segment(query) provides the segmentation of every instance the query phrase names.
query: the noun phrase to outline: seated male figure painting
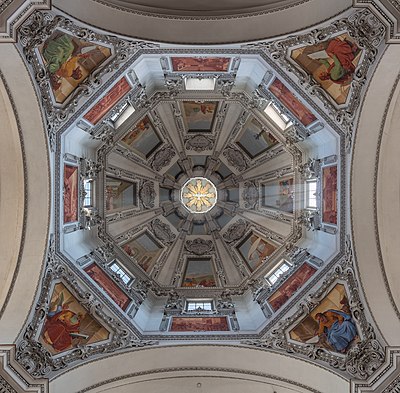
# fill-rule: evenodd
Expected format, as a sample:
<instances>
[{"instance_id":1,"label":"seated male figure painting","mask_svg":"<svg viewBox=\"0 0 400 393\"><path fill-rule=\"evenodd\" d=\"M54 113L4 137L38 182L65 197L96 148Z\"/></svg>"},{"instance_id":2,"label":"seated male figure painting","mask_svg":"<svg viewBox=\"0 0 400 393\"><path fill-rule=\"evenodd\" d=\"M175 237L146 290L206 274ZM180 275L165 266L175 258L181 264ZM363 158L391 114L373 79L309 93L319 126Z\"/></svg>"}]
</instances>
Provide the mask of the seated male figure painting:
<instances>
[{"instance_id":1,"label":"seated male figure painting","mask_svg":"<svg viewBox=\"0 0 400 393\"><path fill-rule=\"evenodd\" d=\"M319 327L316 333L321 338L326 338L328 343L337 351L340 352L345 353L349 345L357 334L356 326L352 319L351 315L347 314L342 311L330 309L322 313L317 313L315 317L316 321L319 323Z\"/></svg>"},{"instance_id":2,"label":"seated male figure painting","mask_svg":"<svg viewBox=\"0 0 400 393\"><path fill-rule=\"evenodd\" d=\"M345 353L349 350L353 343L358 340L358 334L356 325L351 315L350 308L344 285L338 283L322 300L318 306L289 332L291 339L307 344L312 344L339 353Z\"/></svg>"}]
</instances>

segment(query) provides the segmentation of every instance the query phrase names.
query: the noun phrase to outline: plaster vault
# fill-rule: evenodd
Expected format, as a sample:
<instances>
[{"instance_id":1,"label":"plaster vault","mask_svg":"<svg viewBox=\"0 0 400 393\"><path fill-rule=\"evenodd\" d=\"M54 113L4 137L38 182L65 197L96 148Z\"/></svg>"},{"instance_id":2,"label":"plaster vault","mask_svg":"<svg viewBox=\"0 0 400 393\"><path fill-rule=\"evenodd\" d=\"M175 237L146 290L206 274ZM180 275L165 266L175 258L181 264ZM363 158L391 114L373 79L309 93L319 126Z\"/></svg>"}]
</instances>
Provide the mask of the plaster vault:
<instances>
[{"instance_id":1,"label":"plaster vault","mask_svg":"<svg viewBox=\"0 0 400 393\"><path fill-rule=\"evenodd\" d=\"M396 238L399 213L398 138L400 53L397 29L398 5L391 1L345 2L296 1L185 5L117 1L57 2L3 2L0 53L0 215L1 219L0 324L0 391L9 392L181 392L237 392L249 389L255 392L395 392L399 391L400 308Z\"/></svg>"}]
</instances>

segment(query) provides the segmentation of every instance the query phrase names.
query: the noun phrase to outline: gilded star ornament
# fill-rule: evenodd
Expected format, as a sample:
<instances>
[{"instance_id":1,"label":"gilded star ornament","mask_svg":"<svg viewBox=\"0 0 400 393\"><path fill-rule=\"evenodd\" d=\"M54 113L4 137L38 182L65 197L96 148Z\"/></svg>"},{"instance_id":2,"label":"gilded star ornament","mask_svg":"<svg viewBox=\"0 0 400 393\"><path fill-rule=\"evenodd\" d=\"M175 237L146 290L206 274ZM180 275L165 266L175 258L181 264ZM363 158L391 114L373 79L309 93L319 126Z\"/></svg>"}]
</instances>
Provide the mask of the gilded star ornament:
<instances>
[{"instance_id":1,"label":"gilded star ornament","mask_svg":"<svg viewBox=\"0 0 400 393\"><path fill-rule=\"evenodd\" d=\"M183 204L190 212L195 213L203 213L207 212L212 209L215 205L217 200L217 191L215 185L209 180L205 178L199 177L189 179L182 188L181 193L181 199Z\"/></svg>"}]
</instances>

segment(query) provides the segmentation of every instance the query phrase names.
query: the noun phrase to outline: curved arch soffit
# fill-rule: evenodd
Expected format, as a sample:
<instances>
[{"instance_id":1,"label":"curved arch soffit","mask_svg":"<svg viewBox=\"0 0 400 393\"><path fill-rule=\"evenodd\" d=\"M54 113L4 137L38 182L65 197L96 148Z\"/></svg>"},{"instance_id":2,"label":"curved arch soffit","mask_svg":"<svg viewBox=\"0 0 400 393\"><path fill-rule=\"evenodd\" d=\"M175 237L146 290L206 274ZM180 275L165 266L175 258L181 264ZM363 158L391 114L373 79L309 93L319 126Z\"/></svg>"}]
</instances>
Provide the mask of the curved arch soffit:
<instances>
[{"instance_id":1,"label":"curved arch soffit","mask_svg":"<svg viewBox=\"0 0 400 393\"><path fill-rule=\"evenodd\" d=\"M312 0L296 2L283 2L284 6L265 11L261 11L243 15L201 16L202 17L167 15L145 12L127 7L125 2L121 5L119 1L109 2L98 0L86 0L83 8L81 0L54 0L53 5L62 11L88 24L110 32L144 40L181 44L217 44L253 41L275 37L302 30L330 19L351 7L352 2L348 0L337 0L333 2L327 2L323 0ZM302 18L298 17L301 12Z\"/></svg>"},{"instance_id":2,"label":"curved arch soffit","mask_svg":"<svg viewBox=\"0 0 400 393\"><path fill-rule=\"evenodd\" d=\"M118 387L123 385L134 386L139 382L152 383L156 380L162 378L170 379L171 386L175 385L170 378L187 378L193 375L204 378L209 377L226 377L257 382L265 389L265 385L272 384L286 389L290 387L296 392L332 393L349 390L349 382L342 377L314 364L285 355L245 347L216 345L180 345L176 346L154 347L120 354L87 363L62 374L55 378L50 384L50 389L60 393L74 391L82 393L87 392L97 392L107 390L119 392ZM310 383L310 375L314 377Z\"/></svg>"},{"instance_id":3,"label":"curved arch soffit","mask_svg":"<svg viewBox=\"0 0 400 393\"><path fill-rule=\"evenodd\" d=\"M394 238L398 233L400 214L398 199L399 174L394 165L398 165L398 129L394 121L400 117L399 88L400 65L398 61L400 47L391 44L387 49L380 62L370 83L363 105L354 142L351 181L351 204L352 228L356 261L361 283L365 293L367 303L380 331L389 345L399 345L400 337L398 333L400 329L400 295L396 281L400 274L398 264L398 240ZM393 202L394 195L390 194L396 186L397 202Z\"/></svg>"},{"instance_id":4,"label":"curved arch soffit","mask_svg":"<svg viewBox=\"0 0 400 393\"><path fill-rule=\"evenodd\" d=\"M0 233L0 248L5 251L2 255L0 280L2 284L0 320L1 342L6 343L13 343L32 307L32 300L37 289L47 243L50 212L50 187L47 142L38 101L30 77L20 56L13 44L2 44L2 55L0 59L1 80L0 85L0 115L2 127L0 134L0 161L1 165L0 182L0 215L2 219L2 229Z\"/></svg>"}]
</instances>

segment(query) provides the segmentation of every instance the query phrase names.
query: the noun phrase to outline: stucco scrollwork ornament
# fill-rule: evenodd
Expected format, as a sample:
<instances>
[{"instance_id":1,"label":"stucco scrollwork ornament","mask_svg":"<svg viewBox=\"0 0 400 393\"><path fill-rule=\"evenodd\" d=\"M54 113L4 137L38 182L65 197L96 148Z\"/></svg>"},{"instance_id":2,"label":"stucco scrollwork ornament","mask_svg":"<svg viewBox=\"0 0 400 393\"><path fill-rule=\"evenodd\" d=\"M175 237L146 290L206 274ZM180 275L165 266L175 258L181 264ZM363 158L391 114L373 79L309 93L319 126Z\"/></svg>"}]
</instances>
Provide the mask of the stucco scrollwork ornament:
<instances>
[{"instance_id":1,"label":"stucco scrollwork ornament","mask_svg":"<svg viewBox=\"0 0 400 393\"><path fill-rule=\"evenodd\" d=\"M169 226L161 221L159 218L155 219L151 222L151 228L154 234L157 238L159 240L163 243L166 244L170 244L176 239L176 235L172 232Z\"/></svg>"},{"instance_id":2,"label":"stucco scrollwork ornament","mask_svg":"<svg viewBox=\"0 0 400 393\"><path fill-rule=\"evenodd\" d=\"M241 219L239 219L239 220L229 226L227 230L223 235L223 238L226 242L231 243L236 241L242 238L244 235L247 229L247 224L245 220Z\"/></svg>"},{"instance_id":3,"label":"stucco scrollwork ornament","mask_svg":"<svg viewBox=\"0 0 400 393\"><path fill-rule=\"evenodd\" d=\"M172 159L176 154L175 150L170 146L167 146L156 153L153 159L151 164L153 169L158 172L159 171L164 167L170 164L170 163Z\"/></svg>"},{"instance_id":4,"label":"stucco scrollwork ornament","mask_svg":"<svg viewBox=\"0 0 400 393\"><path fill-rule=\"evenodd\" d=\"M107 241L104 245L97 247L96 250L99 254L105 260L110 260L114 258L115 258L114 247L114 243L110 241Z\"/></svg>"},{"instance_id":5,"label":"stucco scrollwork ornament","mask_svg":"<svg viewBox=\"0 0 400 393\"><path fill-rule=\"evenodd\" d=\"M219 312L234 309L234 303L231 295L229 290L225 290L220 294L216 300L216 310Z\"/></svg>"},{"instance_id":6,"label":"stucco scrollwork ornament","mask_svg":"<svg viewBox=\"0 0 400 393\"><path fill-rule=\"evenodd\" d=\"M103 142L103 146L111 146L112 144L115 133L115 131L114 127L107 122L103 120L100 125L99 127L94 128L90 130L91 138L95 140L97 140Z\"/></svg>"},{"instance_id":7,"label":"stucco scrollwork ornament","mask_svg":"<svg viewBox=\"0 0 400 393\"><path fill-rule=\"evenodd\" d=\"M154 187L154 183L150 181L144 181L140 188L139 193L139 197L141 202L146 209L154 208L155 204L155 197L156 195Z\"/></svg>"},{"instance_id":8,"label":"stucco scrollwork ornament","mask_svg":"<svg viewBox=\"0 0 400 393\"><path fill-rule=\"evenodd\" d=\"M187 150L193 150L197 152L199 152L207 150L212 150L214 143L213 139L210 138L204 135L196 135L186 140L185 146Z\"/></svg>"},{"instance_id":9,"label":"stucco scrollwork ornament","mask_svg":"<svg viewBox=\"0 0 400 393\"><path fill-rule=\"evenodd\" d=\"M257 184L254 182L250 181L244 183L244 190L242 195L244 202L244 207L247 209L256 209L259 199L259 190Z\"/></svg>"},{"instance_id":10,"label":"stucco scrollwork ornament","mask_svg":"<svg viewBox=\"0 0 400 393\"><path fill-rule=\"evenodd\" d=\"M209 254L214 252L214 245L212 241L199 238L192 240L187 240L185 244L185 250L196 255L202 255Z\"/></svg>"},{"instance_id":11,"label":"stucco scrollwork ornament","mask_svg":"<svg viewBox=\"0 0 400 393\"><path fill-rule=\"evenodd\" d=\"M217 79L216 86L217 91L223 95L225 97L229 97L232 89L233 88L235 83L235 79L233 77L231 78L221 78L221 77Z\"/></svg>"},{"instance_id":12,"label":"stucco scrollwork ornament","mask_svg":"<svg viewBox=\"0 0 400 393\"><path fill-rule=\"evenodd\" d=\"M305 163L298 166L297 168L303 180L306 180L318 177L320 172L321 167L320 164L320 160L313 158L309 158Z\"/></svg>"},{"instance_id":13,"label":"stucco scrollwork ornament","mask_svg":"<svg viewBox=\"0 0 400 393\"><path fill-rule=\"evenodd\" d=\"M377 340L371 326L370 329L368 340L364 340L356 346L350 349L347 355L346 367L346 371L353 376L360 379L366 379L376 371L381 366L385 359L385 355L378 341Z\"/></svg>"},{"instance_id":14,"label":"stucco scrollwork ornament","mask_svg":"<svg viewBox=\"0 0 400 393\"><path fill-rule=\"evenodd\" d=\"M167 88L170 93L171 97L172 98L176 96L185 90L184 87L184 79L180 77L167 77L164 82L165 87Z\"/></svg>"},{"instance_id":15,"label":"stucco scrollwork ornament","mask_svg":"<svg viewBox=\"0 0 400 393\"><path fill-rule=\"evenodd\" d=\"M231 147L227 147L224 151L223 154L226 158L228 161L228 163L241 172L247 169L248 165L244 156L240 151Z\"/></svg>"},{"instance_id":16,"label":"stucco scrollwork ornament","mask_svg":"<svg viewBox=\"0 0 400 393\"><path fill-rule=\"evenodd\" d=\"M93 179L97 178L98 173L102 170L102 166L93 160L89 159L85 159L83 160L82 161L82 167L81 176L85 179Z\"/></svg>"},{"instance_id":17,"label":"stucco scrollwork ornament","mask_svg":"<svg viewBox=\"0 0 400 393\"><path fill-rule=\"evenodd\" d=\"M300 213L296 220L297 224L302 225L309 231L310 230L314 231L320 229L321 225L321 218L319 212L316 210L303 209Z\"/></svg>"},{"instance_id":18,"label":"stucco scrollwork ornament","mask_svg":"<svg viewBox=\"0 0 400 393\"><path fill-rule=\"evenodd\" d=\"M97 225L102 225L103 223L103 219L99 214L98 210L96 208L90 207L92 208L85 207L83 208L82 209L82 225L83 229L85 229L89 230L93 227Z\"/></svg>"},{"instance_id":19,"label":"stucco scrollwork ornament","mask_svg":"<svg viewBox=\"0 0 400 393\"><path fill-rule=\"evenodd\" d=\"M18 393L4 378L0 376L0 392L5 393Z\"/></svg>"},{"instance_id":20,"label":"stucco scrollwork ornament","mask_svg":"<svg viewBox=\"0 0 400 393\"><path fill-rule=\"evenodd\" d=\"M169 297L165 306L165 309L169 311L169 312L174 311L182 312L184 308L184 302L183 300L176 291L172 290L169 293Z\"/></svg>"},{"instance_id":21,"label":"stucco scrollwork ornament","mask_svg":"<svg viewBox=\"0 0 400 393\"><path fill-rule=\"evenodd\" d=\"M301 132L301 129L293 125L289 127L284 131L285 141L286 139L286 144L291 145L304 141L308 135Z\"/></svg>"}]
</instances>

